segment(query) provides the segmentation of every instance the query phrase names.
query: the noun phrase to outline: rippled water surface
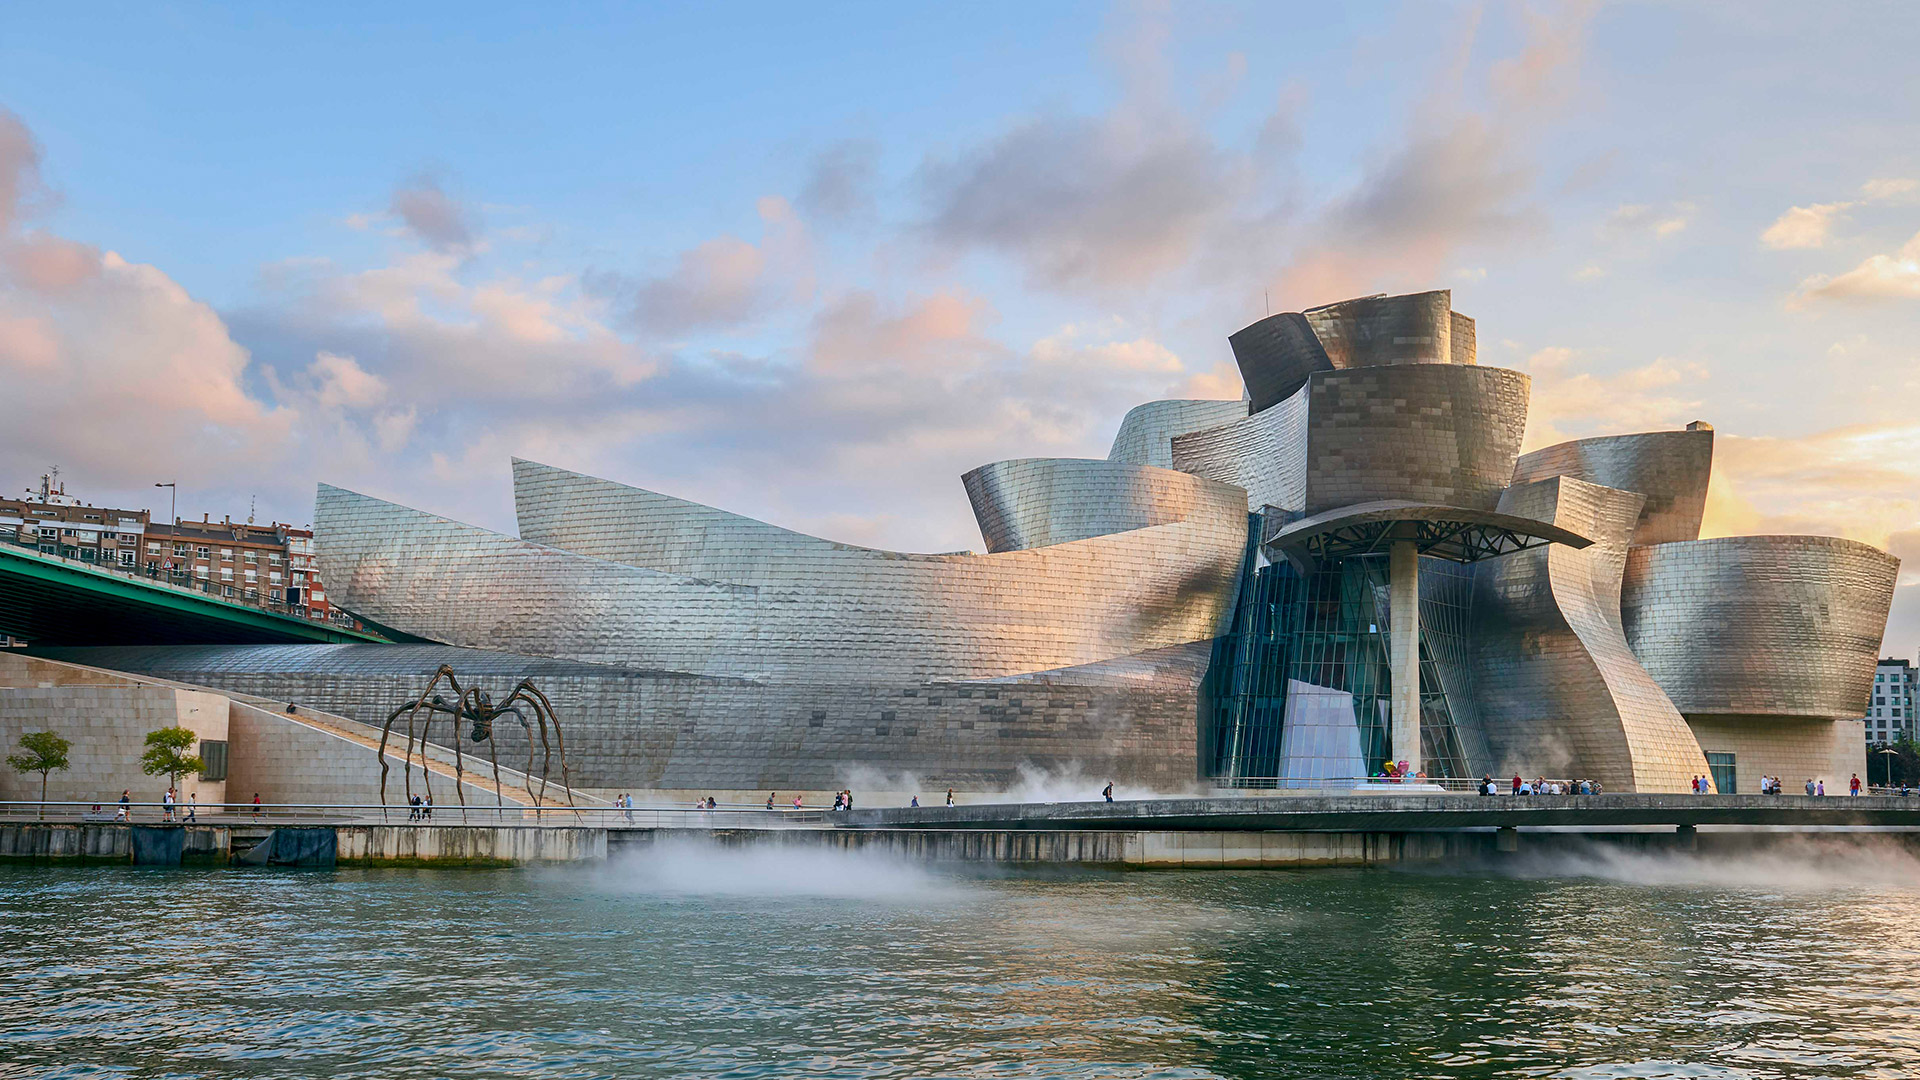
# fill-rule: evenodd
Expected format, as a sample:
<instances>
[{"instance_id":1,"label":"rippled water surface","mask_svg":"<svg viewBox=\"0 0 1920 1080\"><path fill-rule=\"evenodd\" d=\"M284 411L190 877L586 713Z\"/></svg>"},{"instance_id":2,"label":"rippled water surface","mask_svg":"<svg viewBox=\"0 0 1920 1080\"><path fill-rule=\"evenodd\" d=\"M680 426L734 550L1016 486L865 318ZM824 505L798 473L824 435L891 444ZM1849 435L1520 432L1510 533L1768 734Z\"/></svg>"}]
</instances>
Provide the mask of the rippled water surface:
<instances>
[{"instance_id":1,"label":"rippled water surface","mask_svg":"<svg viewBox=\"0 0 1920 1080\"><path fill-rule=\"evenodd\" d=\"M1883 853L1828 862L1780 856L1737 864L1622 857L1564 859L1511 874L1339 871L967 878L845 857L726 853L690 848L594 870L293 872L0 867L0 1076L545 1077L1421 1077L1442 1076L1920 1076L1920 876L1909 858Z\"/></svg>"}]
</instances>

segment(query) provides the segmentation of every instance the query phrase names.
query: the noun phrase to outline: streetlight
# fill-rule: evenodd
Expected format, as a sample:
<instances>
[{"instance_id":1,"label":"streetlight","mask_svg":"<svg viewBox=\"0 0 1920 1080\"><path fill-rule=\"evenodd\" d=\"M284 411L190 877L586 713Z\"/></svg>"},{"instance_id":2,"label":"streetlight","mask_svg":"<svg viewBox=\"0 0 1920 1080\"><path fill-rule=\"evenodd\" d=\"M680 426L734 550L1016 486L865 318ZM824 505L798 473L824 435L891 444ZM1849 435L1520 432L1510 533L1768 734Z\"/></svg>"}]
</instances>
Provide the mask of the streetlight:
<instances>
[{"instance_id":1,"label":"streetlight","mask_svg":"<svg viewBox=\"0 0 1920 1080\"><path fill-rule=\"evenodd\" d=\"M155 488L170 488L170 517L174 532L177 534L177 483L173 482L154 483Z\"/></svg>"},{"instance_id":2,"label":"streetlight","mask_svg":"<svg viewBox=\"0 0 1920 1080\"><path fill-rule=\"evenodd\" d=\"M1886 780L1886 785L1890 790L1893 786L1892 779L1892 769L1893 763L1891 760L1883 761L1885 767L1884 771ZM1895 749L1891 747L1886 747L1876 753L1884 756L1887 755L1898 756L1899 752Z\"/></svg>"}]
</instances>

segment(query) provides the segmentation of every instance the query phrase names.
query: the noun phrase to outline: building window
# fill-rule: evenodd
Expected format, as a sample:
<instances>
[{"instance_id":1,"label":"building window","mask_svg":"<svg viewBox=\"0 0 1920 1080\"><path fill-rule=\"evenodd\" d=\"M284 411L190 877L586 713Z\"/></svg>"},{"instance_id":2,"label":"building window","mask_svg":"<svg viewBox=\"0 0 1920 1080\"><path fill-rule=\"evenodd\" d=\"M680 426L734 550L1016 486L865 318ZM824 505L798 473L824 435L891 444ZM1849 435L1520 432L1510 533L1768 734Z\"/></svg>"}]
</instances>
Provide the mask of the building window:
<instances>
[{"instance_id":1,"label":"building window","mask_svg":"<svg viewBox=\"0 0 1920 1080\"><path fill-rule=\"evenodd\" d=\"M220 552L220 557L222 561L233 561L234 555L233 549L229 548L222 548Z\"/></svg>"},{"instance_id":2,"label":"building window","mask_svg":"<svg viewBox=\"0 0 1920 1080\"><path fill-rule=\"evenodd\" d=\"M228 755L228 741L202 740L199 744L199 757L203 760L204 770L199 774L202 781L224 781L227 777Z\"/></svg>"},{"instance_id":3,"label":"building window","mask_svg":"<svg viewBox=\"0 0 1920 1080\"><path fill-rule=\"evenodd\" d=\"M276 602L283 600L282 589L270 589L270 599Z\"/></svg>"},{"instance_id":4,"label":"building window","mask_svg":"<svg viewBox=\"0 0 1920 1080\"><path fill-rule=\"evenodd\" d=\"M1729 752L1716 752L1708 751L1705 755L1712 777L1715 790L1722 794L1737 793L1736 754Z\"/></svg>"},{"instance_id":5,"label":"building window","mask_svg":"<svg viewBox=\"0 0 1920 1080\"><path fill-rule=\"evenodd\" d=\"M257 561L257 552L252 550L248 550L243 553L243 559L246 564L255 564Z\"/></svg>"},{"instance_id":6,"label":"building window","mask_svg":"<svg viewBox=\"0 0 1920 1080\"><path fill-rule=\"evenodd\" d=\"M244 577L246 581L253 582L257 580L257 570L253 569L246 569L244 572Z\"/></svg>"},{"instance_id":7,"label":"building window","mask_svg":"<svg viewBox=\"0 0 1920 1080\"><path fill-rule=\"evenodd\" d=\"M204 559L211 559L211 548L207 546L196 546L194 552L197 558Z\"/></svg>"},{"instance_id":8,"label":"building window","mask_svg":"<svg viewBox=\"0 0 1920 1080\"><path fill-rule=\"evenodd\" d=\"M119 560L121 565L131 567L136 566L136 552L132 550L123 550L119 552Z\"/></svg>"}]
</instances>

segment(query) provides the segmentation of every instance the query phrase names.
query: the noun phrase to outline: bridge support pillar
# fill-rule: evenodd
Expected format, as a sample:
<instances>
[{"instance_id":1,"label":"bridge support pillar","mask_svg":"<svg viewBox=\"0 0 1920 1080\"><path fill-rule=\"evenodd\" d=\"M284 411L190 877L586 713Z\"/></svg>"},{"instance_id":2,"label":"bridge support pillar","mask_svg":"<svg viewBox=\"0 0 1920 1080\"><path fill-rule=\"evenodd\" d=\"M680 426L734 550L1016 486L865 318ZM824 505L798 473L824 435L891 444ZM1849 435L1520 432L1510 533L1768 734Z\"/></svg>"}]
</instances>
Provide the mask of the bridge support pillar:
<instances>
[{"instance_id":1,"label":"bridge support pillar","mask_svg":"<svg viewBox=\"0 0 1920 1080\"><path fill-rule=\"evenodd\" d=\"M1518 853L1520 846L1520 838L1516 828L1512 826L1502 826L1497 829L1496 842L1496 851L1503 853Z\"/></svg>"},{"instance_id":2,"label":"bridge support pillar","mask_svg":"<svg viewBox=\"0 0 1920 1080\"><path fill-rule=\"evenodd\" d=\"M1676 827L1676 834L1675 847L1680 850L1687 851L1697 850L1697 827L1690 824L1682 824Z\"/></svg>"}]
</instances>

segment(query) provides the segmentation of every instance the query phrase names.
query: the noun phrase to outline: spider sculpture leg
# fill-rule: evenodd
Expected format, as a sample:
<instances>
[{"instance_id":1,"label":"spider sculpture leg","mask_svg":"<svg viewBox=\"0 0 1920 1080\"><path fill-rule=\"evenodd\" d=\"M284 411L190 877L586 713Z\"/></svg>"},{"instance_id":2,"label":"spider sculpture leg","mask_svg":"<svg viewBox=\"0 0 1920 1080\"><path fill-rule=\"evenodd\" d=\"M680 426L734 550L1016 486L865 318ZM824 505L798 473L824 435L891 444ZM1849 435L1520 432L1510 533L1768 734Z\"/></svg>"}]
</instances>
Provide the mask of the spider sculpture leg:
<instances>
[{"instance_id":1,"label":"spider sculpture leg","mask_svg":"<svg viewBox=\"0 0 1920 1080\"><path fill-rule=\"evenodd\" d=\"M560 757L563 787L566 792L569 806L575 804L570 782L570 770L564 750L564 736L555 711L549 699L529 681L523 681L516 689L516 693L523 692L535 702L536 714L541 718L544 745L546 726L551 725L555 747Z\"/></svg>"},{"instance_id":2,"label":"spider sculpture leg","mask_svg":"<svg viewBox=\"0 0 1920 1080\"><path fill-rule=\"evenodd\" d=\"M377 752L381 767L380 798L384 813L386 786L389 767L387 763L386 751L394 723L402 711L409 711L409 726L410 730L413 717L423 707L432 707L438 704L437 700L429 703L441 679L445 678L456 695L460 695L460 688L451 666L442 665L435 672L427 685L411 706L403 705L391 712L384 725L381 741ZM410 803L410 774L403 774L403 778L407 779L407 796Z\"/></svg>"}]
</instances>

